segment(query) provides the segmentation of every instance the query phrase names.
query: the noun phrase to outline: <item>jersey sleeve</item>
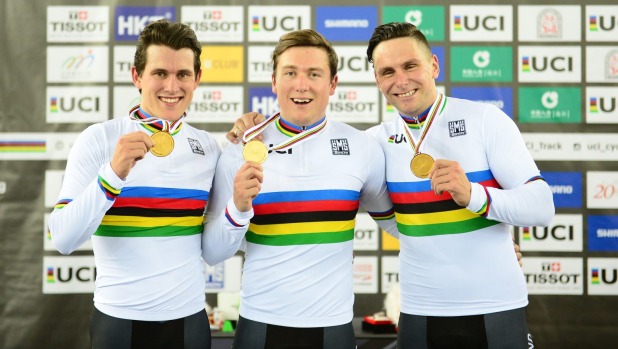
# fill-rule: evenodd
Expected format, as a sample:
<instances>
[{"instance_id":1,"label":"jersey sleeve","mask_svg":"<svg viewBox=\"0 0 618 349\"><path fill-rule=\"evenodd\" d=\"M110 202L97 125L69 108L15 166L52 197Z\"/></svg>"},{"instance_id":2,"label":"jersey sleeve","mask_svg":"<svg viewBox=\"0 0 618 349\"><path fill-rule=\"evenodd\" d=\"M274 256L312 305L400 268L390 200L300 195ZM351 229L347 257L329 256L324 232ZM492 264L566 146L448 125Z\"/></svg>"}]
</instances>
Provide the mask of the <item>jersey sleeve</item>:
<instances>
[{"instance_id":1,"label":"jersey sleeve","mask_svg":"<svg viewBox=\"0 0 618 349\"><path fill-rule=\"evenodd\" d=\"M399 234L395 220L394 209L386 184L385 161L385 157L381 147L375 139L368 133L364 133L367 137L367 152L366 157L362 160L366 162L367 180L361 192L360 203L381 228L394 237L398 238Z\"/></svg>"},{"instance_id":2,"label":"jersey sleeve","mask_svg":"<svg viewBox=\"0 0 618 349\"><path fill-rule=\"evenodd\" d=\"M243 162L235 156L235 148L241 145L228 145L221 156L217 165L209 202L206 213L206 222L202 240L202 258L210 265L215 265L231 257L241 248L250 220L253 216L253 209L247 212L241 212L236 209L233 200L234 179L237 171Z\"/></svg>"},{"instance_id":3,"label":"jersey sleeve","mask_svg":"<svg viewBox=\"0 0 618 349\"><path fill-rule=\"evenodd\" d=\"M79 247L93 235L100 224L106 212L113 204L115 199L122 189L124 182L112 170L107 151L110 147L102 127L93 124L78 136L75 143L71 149L68 159L62 185L57 202L49 218L48 228L52 238L52 243L58 251L64 254L69 254Z\"/></svg>"},{"instance_id":4,"label":"jersey sleeve","mask_svg":"<svg viewBox=\"0 0 618 349\"><path fill-rule=\"evenodd\" d=\"M473 183L470 202L468 207L471 211L479 213L490 219L514 225L523 226L539 225L544 226L549 224L554 215L555 211L551 189L542 177L515 123L505 114L494 106L488 106L484 118L484 129L482 130L488 162L491 171L501 188L484 187L477 183Z\"/></svg>"}]
</instances>

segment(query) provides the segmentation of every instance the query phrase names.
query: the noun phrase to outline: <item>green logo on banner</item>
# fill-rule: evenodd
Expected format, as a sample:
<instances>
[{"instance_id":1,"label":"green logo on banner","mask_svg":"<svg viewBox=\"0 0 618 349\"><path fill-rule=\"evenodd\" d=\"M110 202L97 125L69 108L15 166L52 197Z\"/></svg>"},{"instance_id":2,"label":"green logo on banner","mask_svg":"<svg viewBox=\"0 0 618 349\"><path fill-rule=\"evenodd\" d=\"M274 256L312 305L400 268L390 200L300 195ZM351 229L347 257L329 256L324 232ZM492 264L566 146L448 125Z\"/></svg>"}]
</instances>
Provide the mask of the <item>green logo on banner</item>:
<instances>
[{"instance_id":1,"label":"green logo on banner","mask_svg":"<svg viewBox=\"0 0 618 349\"><path fill-rule=\"evenodd\" d=\"M581 116L581 88L559 87L519 87L519 122L524 123L580 123L582 119Z\"/></svg>"},{"instance_id":2,"label":"green logo on banner","mask_svg":"<svg viewBox=\"0 0 618 349\"><path fill-rule=\"evenodd\" d=\"M444 41L445 35L445 11L443 6L384 6L383 11L383 23L398 22L408 22L417 26L426 37L428 41Z\"/></svg>"},{"instance_id":3,"label":"green logo on banner","mask_svg":"<svg viewBox=\"0 0 618 349\"><path fill-rule=\"evenodd\" d=\"M511 82L513 77L512 62L512 47L494 47L488 46L470 47L451 47L450 54L451 80L454 82Z\"/></svg>"}]
</instances>

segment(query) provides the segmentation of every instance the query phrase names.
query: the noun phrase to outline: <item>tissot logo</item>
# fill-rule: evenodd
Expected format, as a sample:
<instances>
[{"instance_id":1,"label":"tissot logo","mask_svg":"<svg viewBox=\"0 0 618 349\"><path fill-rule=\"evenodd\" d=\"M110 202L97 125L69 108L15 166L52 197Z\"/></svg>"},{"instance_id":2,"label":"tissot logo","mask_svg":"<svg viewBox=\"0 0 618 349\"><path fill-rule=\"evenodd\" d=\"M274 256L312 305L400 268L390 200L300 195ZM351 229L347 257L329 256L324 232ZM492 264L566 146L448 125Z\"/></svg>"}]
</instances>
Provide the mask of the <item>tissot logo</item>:
<instances>
[{"instance_id":1,"label":"tissot logo","mask_svg":"<svg viewBox=\"0 0 618 349\"><path fill-rule=\"evenodd\" d=\"M105 6L47 6L47 42L107 42L109 38L109 8Z\"/></svg>"},{"instance_id":2,"label":"tissot logo","mask_svg":"<svg viewBox=\"0 0 618 349\"><path fill-rule=\"evenodd\" d=\"M529 294L583 294L583 262L581 258L571 258L565 257L561 258L543 257L524 257L523 262L524 275L528 288Z\"/></svg>"},{"instance_id":3,"label":"tissot logo","mask_svg":"<svg viewBox=\"0 0 618 349\"><path fill-rule=\"evenodd\" d=\"M244 17L243 19L244 10L242 6L181 6L181 15L182 21L194 30L200 42L241 42L243 39L244 25Z\"/></svg>"}]
</instances>

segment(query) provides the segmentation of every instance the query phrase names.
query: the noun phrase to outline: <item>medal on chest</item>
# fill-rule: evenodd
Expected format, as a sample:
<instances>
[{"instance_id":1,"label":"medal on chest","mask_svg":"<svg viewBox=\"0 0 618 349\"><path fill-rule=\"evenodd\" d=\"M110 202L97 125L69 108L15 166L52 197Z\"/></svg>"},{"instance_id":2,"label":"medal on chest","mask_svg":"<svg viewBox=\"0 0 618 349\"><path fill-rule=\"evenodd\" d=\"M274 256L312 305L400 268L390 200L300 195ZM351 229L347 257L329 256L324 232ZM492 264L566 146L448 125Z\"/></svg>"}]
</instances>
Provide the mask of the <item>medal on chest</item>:
<instances>
[{"instance_id":1,"label":"medal on chest","mask_svg":"<svg viewBox=\"0 0 618 349\"><path fill-rule=\"evenodd\" d=\"M444 96L438 93L438 97L430 110L427 118L424 124L420 138L417 144L415 143L408 126L405 121L401 118L401 123L403 126L404 132L408 142L413 150L413 156L410 162L410 170L417 178L428 178L429 172L433 165L434 161L433 157L429 154L420 152L420 147L435 117L442 108L444 104L443 105Z\"/></svg>"}]
</instances>

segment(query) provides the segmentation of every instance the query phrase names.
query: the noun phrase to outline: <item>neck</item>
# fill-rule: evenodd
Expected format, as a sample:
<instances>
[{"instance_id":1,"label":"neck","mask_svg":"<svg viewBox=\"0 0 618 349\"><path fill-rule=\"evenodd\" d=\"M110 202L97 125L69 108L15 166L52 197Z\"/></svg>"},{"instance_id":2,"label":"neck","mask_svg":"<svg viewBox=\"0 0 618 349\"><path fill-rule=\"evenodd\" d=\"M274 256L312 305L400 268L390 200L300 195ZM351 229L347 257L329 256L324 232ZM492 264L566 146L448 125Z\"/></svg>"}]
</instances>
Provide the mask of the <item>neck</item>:
<instances>
[{"instance_id":1,"label":"neck","mask_svg":"<svg viewBox=\"0 0 618 349\"><path fill-rule=\"evenodd\" d=\"M325 116L321 118L317 121L311 124L307 125L297 125L289 121L284 117L280 115L280 121L283 126L287 129L289 129L293 131L300 132L311 129L319 125L325 118Z\"/></svg>"}]
</instances>

